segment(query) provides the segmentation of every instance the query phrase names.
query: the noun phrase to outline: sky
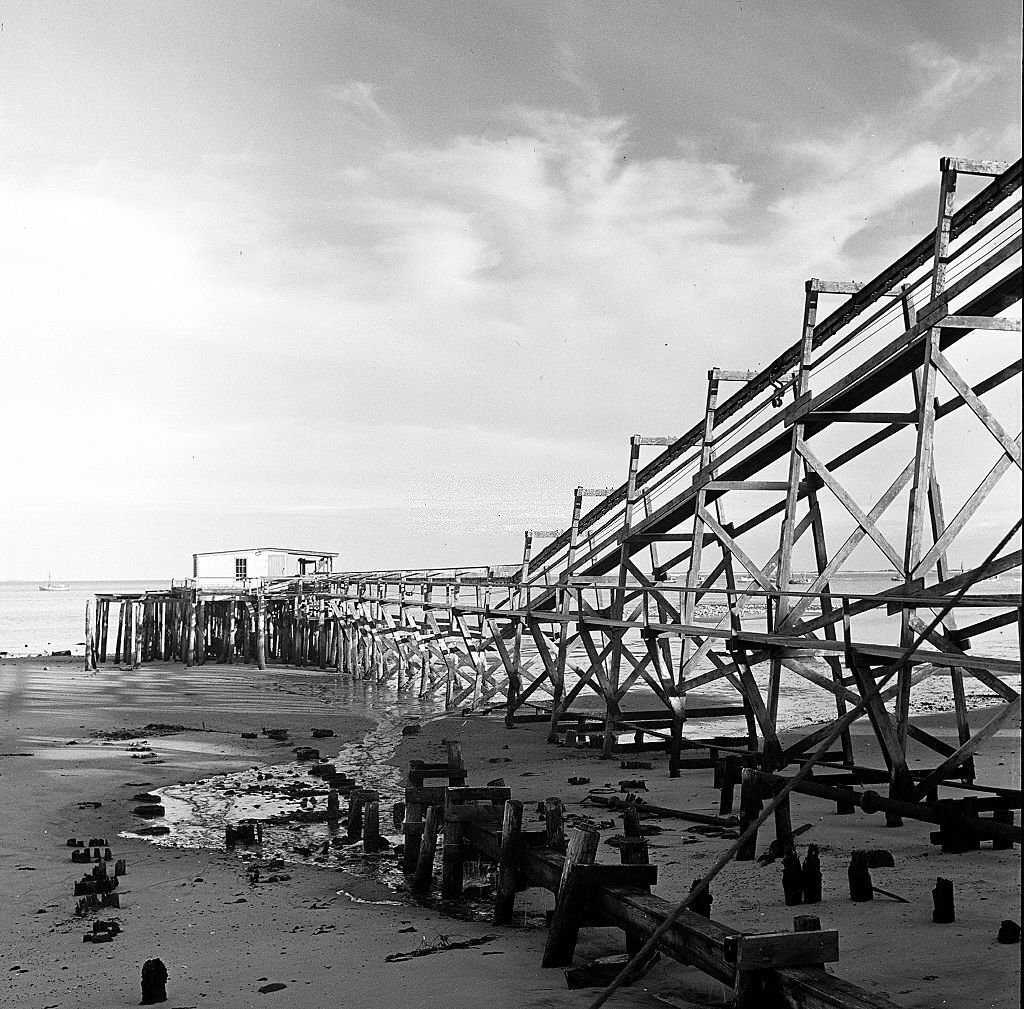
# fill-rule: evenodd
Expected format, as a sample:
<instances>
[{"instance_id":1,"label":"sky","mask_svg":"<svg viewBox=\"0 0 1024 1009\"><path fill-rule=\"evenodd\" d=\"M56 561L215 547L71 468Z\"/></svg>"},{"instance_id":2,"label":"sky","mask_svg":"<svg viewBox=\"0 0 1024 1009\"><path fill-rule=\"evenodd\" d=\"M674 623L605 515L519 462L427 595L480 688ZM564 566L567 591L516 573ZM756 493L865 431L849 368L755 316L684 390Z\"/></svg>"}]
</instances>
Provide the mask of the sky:
<instances>
[{"instance_id":1,"label":"sky","mask_svg":"<svg viewBox=\"0 0 1024 1009\"><path fill-rule=\"evenodd\" d=\"M759 368L798 338L805 278L868 279L934 226L939 155L1015 160L1021 154L1019 3L858 2L476 2L36 0L0 6L0 579L168 577L190 575L192 552L269 544L338 551L342 569L516 562L525 528L565 528L575 486L617 486L625 477L629 435L680 433L702 413L707 368Z\"/></svg>"}]
</instances>

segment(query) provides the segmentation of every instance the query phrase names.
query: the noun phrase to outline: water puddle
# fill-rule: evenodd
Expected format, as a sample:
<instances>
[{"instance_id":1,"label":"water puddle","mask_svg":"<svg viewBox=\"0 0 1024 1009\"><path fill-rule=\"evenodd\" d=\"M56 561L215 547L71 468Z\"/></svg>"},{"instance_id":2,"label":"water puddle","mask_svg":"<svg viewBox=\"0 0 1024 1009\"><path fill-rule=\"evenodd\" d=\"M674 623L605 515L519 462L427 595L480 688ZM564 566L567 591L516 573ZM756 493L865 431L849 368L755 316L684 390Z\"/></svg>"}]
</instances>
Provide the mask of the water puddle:
<instances>
[{"instance_id":1,"label":"water puddle","mask_svg":"<svg viewBox=\"0 0 1024 1009\"><path fill-rule=\"evenodd\" d=\"M288 865L303 864L346 873L385 887L399 899L370 899L341 888L335 892L358 904L402 905L413 901L394 848L404 840L400 824L395 824L391 810L404 796L404 774L388 762L400 741L404 726L437 717L443 712L431 702L388 696L378 691L347 707L351 714L372 718L376 725L360 739L345 742L328 762L364 787L379 792L380 832L389 845L378 853L364 853L361 842L349 843L344 823L305 822L303 817L315 818L326 806L328 790L323 780L309 773L313 763L296 761L250 768L156 790L166 814L152 823L169 828L168 833L156 837L126 830L122 833L163 847L225 850L225 826L250 819L262 821L262 845L235 847L239 861L258 871L262 883L284 882ZM488 867L466 863L468 899L452 903L433 896L422 903L455 917L485 921L491 913L491 901L474 902L473 893L483 894L490 883Z\"/></svg>"}]
</instances>

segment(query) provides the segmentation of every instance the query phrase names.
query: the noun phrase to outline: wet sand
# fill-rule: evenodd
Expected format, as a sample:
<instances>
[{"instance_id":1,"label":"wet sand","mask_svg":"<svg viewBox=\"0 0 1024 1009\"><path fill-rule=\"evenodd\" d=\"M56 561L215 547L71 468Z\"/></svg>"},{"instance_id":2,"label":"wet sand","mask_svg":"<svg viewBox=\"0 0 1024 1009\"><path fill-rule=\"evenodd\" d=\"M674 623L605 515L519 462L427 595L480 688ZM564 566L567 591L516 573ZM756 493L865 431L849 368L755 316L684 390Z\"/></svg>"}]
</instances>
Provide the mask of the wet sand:
<instances>
[{"instance_id":1,"label":"wet sand","mask_svg":"<svg viewBox=\"0 0 1024 1009\"><path fill-rule=\"evenodd\" d=\"M85 674L78 659L0 661L0 787L4 800L0 834L0 882L8 895L9 938L0 955L0 1004L29 1008L137 1006L141 964L158 956L168 965L168 1006L369 1006L443 1001L446 1006L587 1006L596 992L566 990L562 971L539 968L545 933L536 923L552 898L530 890L517 901L518 927L506 928L449 917L408 903L382 885L344 871L289 861L285 881L250 886L246 853L164 847L118 833L137 827L134 794L188 781L291 761L293 746L313 745L330 757L371 730L373 722L347 713L343 704L388 707L387 695L369 696L321 673L208 665L187 671L176 665ZM792 820L813 825L799 840L821 845L826 896L815 912L841 935L841 959L834 972L909 1008L1017 1006L1021 949L994 941L1001 918L1019 919L1020 849L945 856L928 842L929 824L885 830L880 816L836 816L832 805L796 796ZM650 802L705 811L718 808L710 771L690 771L671 781L663 755L648 772L623 772L595 752L547 746L544 725L506 730L497 718L451 716L425 724L420 734L404 738L393 762L401 770L411 758L438 759L445 738L461 739L472 785L503 776L517 798L530 802L558 794L569 813L608 819L607 811L581 804L588 788L643 774ZM127 859L120 910L99 913L124 928L111 944L83 943L91 919L74 918L73 884L88 867L72 864L65 838L107 837L115 857ZM790 928L795 909L783 906L779 864L732 863L713 884L713 918L739 929ZM729 842L700 836L681 821L664 820L650 853L660 870L659 896L677 900ZM663 959L639 985L615 995L612 1006L720 1006L730 993L698 972ZM848 900L845 868L853 847L885 847L894 853L896 868L873 870L876 883L911 900L853 904ZM1020 785L1020 723L992 739L978 758L981 781ZM958 918L953 926L932 925L930 889L939 875L955 881ZM175 735L145 737L154 758L134 741L99 740L90 734L151 724L180 723L191 728ZM576 960L623 951L621 933L609 928L583 930ZM385 957L433 944L494 936L480 946L392 962ZM240 736L269 726L290 728L288 744ZM929 715L920 723L943 738L956 735L951 717ZM312 739L312 727L335 729L335 737ZM602 845L600 860L615 861L615 849ZM590 777L591 786L571 786L568 777ZM265 994L257 989L273 982L287 987ZM863 729L855 743L871 745Z\"/></svg>"}]
</instances>

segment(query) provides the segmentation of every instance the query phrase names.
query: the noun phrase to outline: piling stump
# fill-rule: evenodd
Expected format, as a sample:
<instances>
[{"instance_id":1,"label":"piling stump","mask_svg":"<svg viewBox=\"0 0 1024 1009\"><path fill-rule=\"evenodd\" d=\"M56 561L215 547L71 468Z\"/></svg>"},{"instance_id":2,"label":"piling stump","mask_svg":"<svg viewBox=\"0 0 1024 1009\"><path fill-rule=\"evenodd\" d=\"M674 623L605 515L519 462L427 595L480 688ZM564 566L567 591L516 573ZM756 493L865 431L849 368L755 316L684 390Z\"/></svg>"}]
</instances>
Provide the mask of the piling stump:
<instances>
[{"instance_id":1,"label":"piling stump","mask_svg":"<svg viewBox=\"0 0 1024 1009\"><path fill-rule=\"evenodd\" d=\"M515 894L519 886L519 865L521 854L521 844L523 804L515 800L508 799L505 804L503 818L500 855L498 864L497 881L493 919L496 924L510 924L513 919Z\"/></svg>"},{"instance_id":2,"label":"piling stump","mask_svg":"<svg viewBox=\"0 0 1024 1009\"><path fill-rule=\"evenodd\" d=\"M785 904L790 907L803 903L803 869L794 848L790 847L786 850L783 860L782 886L784 893Z\"/></svg>"},{"instance_id":3,"label":"piling stump","mask_svg":"<svg viewBox=\"0 0 1024 1009\"><path fill-rule=\"evenodd\" d=\"M803 898L805 904L813 904L820 903L822 896L822 877L818 845L810 844L802 868L802 876Z\"/></svg>"},{"instance_id":4,"label":"piling stump","mask_svg":"<svg viewBox=\"0 0 1024 1009\"><path fill-rule=\"evenodd\" d=\"M744 768L741 775L740 818L740 833L744 832L757 818L761 809L761 789L759 772L752 768ZM755 858L757 838L756 832L737 850L736 861L750 861Z\"/></svg>"},{"instance_id":5,"label":"piling stump","mask_svg":"<svg viewBox=\"0 0 1024 1009\"><path fill-rule=\"evenodd\" d=\"M155 1004L167 1001L166 987L167 971L163 962L159 959L150 959L145 962L142 968L141 979L142 996L141 1005Z\"/></svg>"},{"instance_id":6,"label":"piling stump","mask_svg":"<svg viewBox=\"0 0 1024 1009\"><path fill-rule=\"evenodd\" d=\"M542 967L563 967L571 964L580 925L580 907L583 897L581 890L579 867L594 864L601 834L593 828L575 828L569 838L563 870L542 962Z\"/></svg>"},{"instance_id":7,"label":"piling stump","mask_svg":"<svg viewBox=\"0 0 1024 1009\"><path fill-rule=\"evenodd\" d=\"M414 893L424 895L429 894L432 879L438 829L437 818L437 807L429 806L426 811L423 822L421 842L419 846L417 862L411 888Z\"/></svg>"},{"instance_id":8,"label":"piling stump","mask_svg":"<svg viewBox=\"0 0 1024 1009\"><path fill-rule=\"evenodd\" d=\"M933 903L933 922L946 924L955 922L954 890L952 881L938 876L935 886L932 891Z\"/></svg>"},{"instance_id":9,"label":"piling stump","mask_svg":"<svg viewBox=\"0 0 1024 1009\"><path fill-rule=\"evenodd\" d=\"M855 902L864 902L872 900L874 889L865 851L859 850L853 852L848 870L848 875L850 894L850 899Z\"/></svg>"}]
</instances>

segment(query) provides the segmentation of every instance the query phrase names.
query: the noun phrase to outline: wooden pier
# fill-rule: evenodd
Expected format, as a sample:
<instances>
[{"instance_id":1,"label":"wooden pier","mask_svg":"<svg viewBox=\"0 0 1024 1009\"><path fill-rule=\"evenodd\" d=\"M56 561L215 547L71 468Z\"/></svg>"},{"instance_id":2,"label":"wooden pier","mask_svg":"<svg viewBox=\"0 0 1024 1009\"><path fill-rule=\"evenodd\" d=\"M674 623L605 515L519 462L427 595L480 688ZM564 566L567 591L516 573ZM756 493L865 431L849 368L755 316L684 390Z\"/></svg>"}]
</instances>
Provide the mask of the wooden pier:
<instances>
[{"instance_id":1,"label":"wooden pier","mask_svg":"<svg viewBox=\"0 0 1024 1009\"><path fill-rule=\"evenodd\" d=\"M422 896L430 890L434 872L434 829L444 830L441 895L452 900L462 895L462 864L469 859L490 861L498 867L493 909L496 923L511 923L515 893L537 886L555 894L543 967L570 967L579 929L596 926L621 928L627 950L634 955L660 929L656 949L681 963L693 966L736 991L738 1009L898 1009L896 1004L823 970L825 963L839 961L839 933L818 928L793 932L743 933L692 909L673 915L671 903L649 892L658 879L657 866L648 863L647 843L636 828L638 806L628 805L623 814L626 836L620 839L620 864L597 863L598 831L577 826L565 839L560 826L553 832L549 820L542 829L524 829L524 807L505 787L423 786L424 777L465 780L458 744L449 744L448 764L426 765L416 760L410 765L406 797L406 873L415 872L413 891ZM422 829L424 819L430 825L425 834Z\"/></svg>"},{"instance_id":2,"label":"wooden pier","mask_svg":"<svg viewBox=\"0 0 1024 1009\"><path fill-rule=\"evenodd\" d=\"M329 670L442 702L448 710L503 711L506 723L544 718L553 742L572 731L577 745L599 745L606 756L628 747L660 746L670 753L672 775L694 760L716 762L728 753L766 774L798 768L831 725L783 745L779 736L779 700L790 680L820 692L840 733L830 757L843 772L880 776L890 802L922 806L941 784L983 788L973 764L977 749L1020 709L1020 693L1007 679L1020 675L1021 597L1001 588L1021 573L1019 408L1021 395L1021 164L942 158L936 229L867 282L807 280L796 342L760 372L711 368L702 414L683 435L633 435L627 445L624 483L608 488L576 487L564 530L526 530L521 562L501 567L345 572L214 592L191 583L141 595L98 596L87 626L87 664L163 661L280 664ZM914 723L912 701L925 682L937 677L949 682L958 730L955 746ZM885 767L859 764L845 715L851 710L871 724ZM856 591L840 583L869 551L888 584ZM966 684L1005 704L994 716L970 711ZM910 744L931 753L931 766L911 770ZM706 730L709 718L741 720L720 732ZM973 180L978 193L957 206L958 191ZM699 717L704 727L696 736L687 725Z\"/></svg>"}]
</instances>

